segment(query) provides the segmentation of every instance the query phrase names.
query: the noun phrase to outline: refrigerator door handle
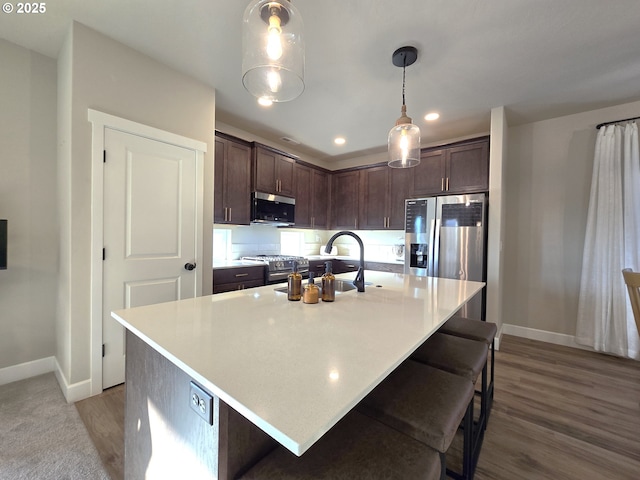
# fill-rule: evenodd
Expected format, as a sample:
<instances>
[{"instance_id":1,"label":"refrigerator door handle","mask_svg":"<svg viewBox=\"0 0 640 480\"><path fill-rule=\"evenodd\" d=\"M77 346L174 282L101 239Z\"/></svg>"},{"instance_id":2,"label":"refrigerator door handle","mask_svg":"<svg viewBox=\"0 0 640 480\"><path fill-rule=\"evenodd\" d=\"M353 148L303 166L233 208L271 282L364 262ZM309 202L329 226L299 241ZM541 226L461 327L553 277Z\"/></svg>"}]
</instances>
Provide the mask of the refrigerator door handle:
<instances>
[{"instance_id":1,"label":"refrigerator door handle","mask_svg":"<svg viewBox=\"0 0 640 480\"><path fill-rule=\"evenodd\" d=\"M440 216L436 212L436 218L431 221L431 225L430 229L429 238L432 239L430 243L429 250L430 257L429 264L429 270L428 275L434 277L438 276L439 266L439 255L440 247L439 249L440 229Z\"/></svg>"}]
</instances>

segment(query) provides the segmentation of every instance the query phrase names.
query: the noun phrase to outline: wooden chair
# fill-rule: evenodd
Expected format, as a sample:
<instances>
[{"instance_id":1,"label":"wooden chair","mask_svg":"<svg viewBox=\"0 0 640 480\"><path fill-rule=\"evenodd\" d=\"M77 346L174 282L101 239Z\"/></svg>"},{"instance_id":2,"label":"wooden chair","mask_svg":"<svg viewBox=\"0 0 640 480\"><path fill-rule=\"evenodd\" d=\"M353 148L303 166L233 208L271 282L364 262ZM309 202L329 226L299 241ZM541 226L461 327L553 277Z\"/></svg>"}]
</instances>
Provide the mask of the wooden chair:
<instances>
[{"instance_id":1,"label":"wooden chair","mask_svg":"<svg viewBox=\"0 0 640 480\"><path fill-rule=\"evenodd\" d=\"M634 272L630 269L623 269L622 271L625 283L626 283L634 316L639 335L640 333L640 272Z\"/></svg>"}]
</instances>

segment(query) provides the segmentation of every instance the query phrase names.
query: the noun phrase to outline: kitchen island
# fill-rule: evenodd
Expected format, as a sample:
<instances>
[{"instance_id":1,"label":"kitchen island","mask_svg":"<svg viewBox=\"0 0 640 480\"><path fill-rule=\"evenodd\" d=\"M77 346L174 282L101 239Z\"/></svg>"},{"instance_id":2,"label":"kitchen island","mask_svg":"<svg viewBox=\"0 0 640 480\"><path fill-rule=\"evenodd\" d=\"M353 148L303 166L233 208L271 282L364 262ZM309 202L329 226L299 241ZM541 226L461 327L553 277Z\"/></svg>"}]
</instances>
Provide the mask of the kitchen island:
<instances>
[{"instance_id":1,"label":"kitchen island","mask_svg":"<svg viewBox=\"0 0 640 480\"><path fill-rule=\"evenodd\" d=\"M365 271L366 291L360 294L354 290L338 294L332 303L307 304L287 301L287 297L270 286L117 311L112 314L127 330L127 376L125 430L125 478L151 478L155 475L195 475L199 478L229 478L269 450L275 440L297 455L301 455L335 424L463 305L483 288L483 283ZM192 381L213 397L211 425L190 409ZM353 279L353 272L336 276L345 279Z\"/></svg>"}]
</instances>

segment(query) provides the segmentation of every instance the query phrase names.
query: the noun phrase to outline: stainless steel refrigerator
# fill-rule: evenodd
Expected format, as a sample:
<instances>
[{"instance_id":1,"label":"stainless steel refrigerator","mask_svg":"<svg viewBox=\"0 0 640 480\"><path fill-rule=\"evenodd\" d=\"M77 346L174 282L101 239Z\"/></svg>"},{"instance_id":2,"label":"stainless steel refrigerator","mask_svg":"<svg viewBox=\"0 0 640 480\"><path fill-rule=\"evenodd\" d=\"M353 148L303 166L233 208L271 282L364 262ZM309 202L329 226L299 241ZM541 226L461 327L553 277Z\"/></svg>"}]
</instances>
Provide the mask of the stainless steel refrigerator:
<instances>
[{"instance_id":1,"label":"stainless steel refrigerator","mask_svg":"<svg viewBox=\"0 0 640 480\"><path fill-rule=\"evenodd\" d=\"M454 195L405 200L405 258L404 273L422 276L431 276L465 280L486 281L486 241L487 231L486 224L488 203L486 194ZM459 316L485 320L485 288L483 291L469 302L458 312Z\"/></svg>"}]
</instances>

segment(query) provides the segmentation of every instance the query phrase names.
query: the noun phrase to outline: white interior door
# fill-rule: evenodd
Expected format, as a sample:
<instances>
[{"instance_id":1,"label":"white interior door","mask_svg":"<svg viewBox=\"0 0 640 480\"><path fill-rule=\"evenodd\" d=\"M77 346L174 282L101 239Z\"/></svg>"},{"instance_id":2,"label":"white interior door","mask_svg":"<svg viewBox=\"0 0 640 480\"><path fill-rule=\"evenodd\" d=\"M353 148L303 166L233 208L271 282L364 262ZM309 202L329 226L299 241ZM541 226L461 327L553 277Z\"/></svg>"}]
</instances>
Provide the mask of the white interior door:
<instances>
[{"instance_id":1,"label":"white interior door","mask_svg":"<svg viewBox=\"0 0 640 480\"><path fill-rule=\"evenodd\" d=\"M188 270L187 264L196 264L198 230L197 225L198 200L197 195L197 153L193 150L107 128L105 132L104 197L104 244L105 252L103 266L103 389L124 382L125 362L124 329L109 315L113 310L177 300L196 296L198 290L196 270Z\"/></svg>"}]
</instances>

